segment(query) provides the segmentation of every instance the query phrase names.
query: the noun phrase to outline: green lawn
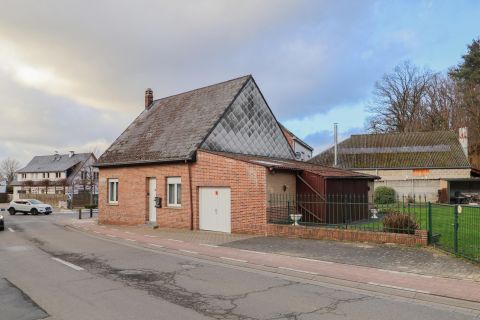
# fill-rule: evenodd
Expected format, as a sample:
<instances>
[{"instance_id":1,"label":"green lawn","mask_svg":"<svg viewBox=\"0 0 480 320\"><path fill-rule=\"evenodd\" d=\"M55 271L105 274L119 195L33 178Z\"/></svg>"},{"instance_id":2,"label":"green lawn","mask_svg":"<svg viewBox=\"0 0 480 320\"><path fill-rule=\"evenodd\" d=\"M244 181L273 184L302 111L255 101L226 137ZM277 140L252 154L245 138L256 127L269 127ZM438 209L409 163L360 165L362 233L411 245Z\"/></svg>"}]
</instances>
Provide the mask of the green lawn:
<instances>
[{"instance_id":1,"label":"green lawn","mask_svg":"<svg viewBox=\"0 0 480 320\"><path fill-rule=\"evenodd\" d=\"M471 260L480 261L480 207L474 207L462 206L463 210L458 216L458 254ZM436 241L435 245L449 252L454 252L454 206L436 204L432 204L432 231ZM381 206L379 209L389 209L411 215L417 222L421 229L428 230L428 206L424 204L414 206L400 203ZM362 230L383 231L383 223L380 215L380 219L373 219L352 224L347 227L349 228Z\"/></svg>"}]
</instances>

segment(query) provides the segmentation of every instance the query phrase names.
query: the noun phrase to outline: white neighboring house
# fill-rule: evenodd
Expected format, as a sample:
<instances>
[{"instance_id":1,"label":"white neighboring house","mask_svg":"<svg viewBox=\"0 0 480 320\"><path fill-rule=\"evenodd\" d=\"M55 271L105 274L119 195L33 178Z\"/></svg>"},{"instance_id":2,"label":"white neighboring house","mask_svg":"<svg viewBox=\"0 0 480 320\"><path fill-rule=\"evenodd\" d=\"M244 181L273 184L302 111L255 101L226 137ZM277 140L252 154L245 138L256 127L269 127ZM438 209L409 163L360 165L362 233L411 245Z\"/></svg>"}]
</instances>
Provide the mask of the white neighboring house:
<instances>
[{"instance_id":1,"label":"white neighboring house","mask_svg":"<svg viewBox=\"0 0 480 320\"><path fill-rule=\"evenodd\" d=\"M305 142L299 138L289 130L287 128L280 124L280 126L288 142L293 150L294 151L296 160L303 161L307 161L311 159L312 158L313 148L310 146Z\"/></svg>"},{"instance_id":2,"label":"white neighboring house","mask_svg":"<svg viewBox=\"0 0 480 320\"><path fill-rule=\"evenodd\" d=\"M3 179L0 178L0 193L6 193L7 181Z\"/></svg>"},{"instance_id":3,"label":"white neighboring house","mask_svg":"<svg viewBox=\"0 0 480 320\"><path fill-rule=\"evenodd\" d=\"M16 180L12 182L13 188L13 199L19 199L19 193L44 194L61 194L72 193L76 194L80 191L92 191L93 194L98 194L98 168L92 166L96 163L97 159L93 153L77 153L71 151L67 154L57 154L41 156L36 156L23 168L16 172Z\"/></svg>"}]
</instances>

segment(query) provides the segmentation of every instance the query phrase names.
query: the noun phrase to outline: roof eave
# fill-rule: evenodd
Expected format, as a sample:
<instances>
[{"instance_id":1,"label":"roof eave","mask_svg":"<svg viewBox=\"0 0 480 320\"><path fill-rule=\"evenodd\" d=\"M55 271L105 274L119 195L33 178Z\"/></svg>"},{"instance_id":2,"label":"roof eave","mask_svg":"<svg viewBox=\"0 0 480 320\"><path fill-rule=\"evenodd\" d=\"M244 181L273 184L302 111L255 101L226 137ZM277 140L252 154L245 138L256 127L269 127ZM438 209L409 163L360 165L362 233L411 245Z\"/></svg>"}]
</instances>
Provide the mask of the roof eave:
<instances>
[{"instance_id":1,"label":"roof eave","mask_svg":"<svg viewBox=\"0 0 480 320\"><path fill-rule=\"evenodd\" d=\"M92 166L100 168L109 167L133 166L143 165L156 164L176 163L179 162L188 162L193 161L192 157L188 158L177 158L171 159L149 160L133 161L125 162L103 163L97 163Z\"/></svg>"}]
</instances>

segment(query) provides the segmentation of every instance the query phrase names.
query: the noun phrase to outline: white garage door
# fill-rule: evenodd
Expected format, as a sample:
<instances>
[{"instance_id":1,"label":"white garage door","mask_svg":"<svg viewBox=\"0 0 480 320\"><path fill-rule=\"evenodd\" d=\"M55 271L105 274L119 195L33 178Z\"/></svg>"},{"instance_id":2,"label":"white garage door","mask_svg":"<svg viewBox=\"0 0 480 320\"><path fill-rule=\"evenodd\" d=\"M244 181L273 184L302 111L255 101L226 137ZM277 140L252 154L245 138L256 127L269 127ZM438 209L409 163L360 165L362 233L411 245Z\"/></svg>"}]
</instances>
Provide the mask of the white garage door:
<instances>
[{"instance_id":1,"label":"white garage door","mask_svg":"<svg viewBox=\"0 0 480 320\"><path fill-rule=\"evenodd\" d=\"M226 232L231 233L231 199L230 188L222 187L199 187L199 221L200 229L206 230Z\"/></svg>"}]
</instances>

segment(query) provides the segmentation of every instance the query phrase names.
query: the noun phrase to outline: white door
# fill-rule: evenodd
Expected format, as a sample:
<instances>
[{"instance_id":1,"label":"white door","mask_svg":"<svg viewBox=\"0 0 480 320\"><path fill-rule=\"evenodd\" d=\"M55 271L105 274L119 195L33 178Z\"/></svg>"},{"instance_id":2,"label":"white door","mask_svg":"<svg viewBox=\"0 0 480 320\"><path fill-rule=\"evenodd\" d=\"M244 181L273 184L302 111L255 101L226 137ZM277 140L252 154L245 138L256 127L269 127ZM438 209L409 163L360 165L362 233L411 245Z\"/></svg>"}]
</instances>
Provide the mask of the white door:
<instances>
[{"instance_id":1,"label":"white door","mask_svg":"<svg viewBox=\"0 0 480 320\"><path fill-rule=\"evenodd\" d=\"M230 188L224 187L199 187L199 221L200 229L205 230L217 231L231 233L231 199Z\"/></svg>"},{"instance_id":2,"label":"white door","mask_svg":"<svg viewBox=\"0 0 480 320\"><path fill-rule=\"evenodd\" d=\"M156 191L156 178L149 178L149 221L152 222L156 222L156 215L155 198L157 194Z\"/></svg>"}]
</instances>

